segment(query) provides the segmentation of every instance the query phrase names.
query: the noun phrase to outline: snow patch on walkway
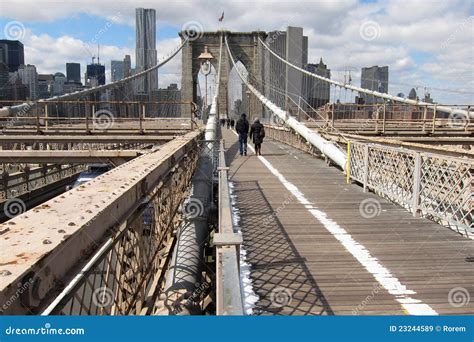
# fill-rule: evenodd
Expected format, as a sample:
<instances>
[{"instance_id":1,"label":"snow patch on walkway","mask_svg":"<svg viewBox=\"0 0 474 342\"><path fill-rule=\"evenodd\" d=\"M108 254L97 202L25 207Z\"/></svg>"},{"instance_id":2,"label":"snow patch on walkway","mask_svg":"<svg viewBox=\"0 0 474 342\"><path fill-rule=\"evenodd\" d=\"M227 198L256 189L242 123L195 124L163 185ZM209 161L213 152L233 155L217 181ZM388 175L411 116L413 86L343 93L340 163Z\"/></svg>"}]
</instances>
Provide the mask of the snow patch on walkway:
<instances>
[{"instance_id":1,"label":"snow patch on walkway","mask_svg":"<svg viewBox=\"0 0 474 342\"><path fill-rule=\"evenodd\" d=\"M244 247L244 245L241 245L240 252L240 270L241 288L243 292L244 306L244 310L247 315L251 315L259 298L254 291L252 281L250 277L251 267L250 263L247 260L247 252ZM229 181L229 189L231 201L232 217L234 230L241 234L242 234L239 224L240 224L240 212L236 205L237 199L237 195L235 195L235 187L233 183Z\"/></svg>"}]
</instances>

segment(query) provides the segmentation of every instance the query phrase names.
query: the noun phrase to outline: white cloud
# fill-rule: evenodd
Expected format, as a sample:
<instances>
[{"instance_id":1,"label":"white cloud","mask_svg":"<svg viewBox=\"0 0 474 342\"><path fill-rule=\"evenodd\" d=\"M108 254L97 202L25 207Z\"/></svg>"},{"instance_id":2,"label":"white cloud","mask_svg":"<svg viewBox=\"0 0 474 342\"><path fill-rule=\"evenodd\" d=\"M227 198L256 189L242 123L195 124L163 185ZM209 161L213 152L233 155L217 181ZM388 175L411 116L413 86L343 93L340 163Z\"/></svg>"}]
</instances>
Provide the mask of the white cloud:
<instances>
[{"instance_id":1,"label":"white cloud","mask_svg":"<svg viewBox=\"0 0 474 342\"><path fill-rule=\"evenodd\" d=\"M86 42L69 36L62 36L55 38L45 34L37 35L27 31L23 40L25 48L25 62L29 64L34 64L37 68L38 73L53 74L58 71L65 73L65 64L68 62L76 62L81 63L81 71L84 75L86 64L91 62L92 56L97 56L96 46L90 46L90 42ZM106 69L108 73L110 69L110 60L119 60L123 59L125 54L130 54L134 61L134 49L127 47L120 47L109 45L100 45L100 54L101 62L106 64ZM107 78L110 79L110 73Z\"/></svg>"},{"instance_id":2,"label":"white cloud","mask_svg":"<svg viewBox=\"0 0 474 342\"><path fill-rule=\"evenodd\" d=\"M397 0L379 1L363 4L353 0L327 1L267 1L261 0L245 1L205 0L183 1L161 1L104 0L99 2L91 0L75 0L66 2L29 0L3 0L0 6L2 16L21 21L52 21L74 16L79 12L108 19L120 12L118 23L134 26L135 7L151 7L157 10L158 27L172 26L179 30L185 22L198 20L206 32L224 28L235 31L249 31L258 29L267 31L282 29L288 25L304 27L304 33L309 36L310 61L317 62L321 56L333 71L342 70L352 67L360 70L362 66L389 65L391 82L406 83L413 82L428 83L433 87L463 89L474 93L473 76L473 63L474 19L469 19L471 9L468 1L456 0L451 1ZM28 52L28 62L38 64L41 70L62 70L67 60L79 56L86 62L90 56L81 46L82 42L70 36L64 36L54 39L35 32L31 39L24 42ZM127 46L103 46L102 60L122 58L125 53L134 54L133 42L124 42ZM376 22L381 29L374 40L365 40L360 36L361 25L368 21ZM163 71L162 81L174 79L172 75L179 75L181 59L177 57ZM179 38L158 42L158 53L169 51L179 44ZM452 93L439 93L435 100L450 102ZM455 97L462 102L472 102L472 94ZM220 24L217 20L223 9L225 13L224 23ZM410 90L408 85L401 90L406 93Z\"/></svg>"}]
</instances>

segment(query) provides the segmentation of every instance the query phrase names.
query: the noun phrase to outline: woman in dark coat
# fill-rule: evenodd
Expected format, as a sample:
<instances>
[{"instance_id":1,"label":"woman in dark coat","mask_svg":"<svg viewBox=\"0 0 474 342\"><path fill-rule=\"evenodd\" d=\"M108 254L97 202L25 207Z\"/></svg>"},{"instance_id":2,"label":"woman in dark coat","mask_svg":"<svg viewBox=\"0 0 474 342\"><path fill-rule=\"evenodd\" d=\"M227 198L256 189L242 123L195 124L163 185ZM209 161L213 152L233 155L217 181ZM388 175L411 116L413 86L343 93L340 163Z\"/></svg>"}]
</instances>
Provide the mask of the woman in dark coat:
<instances>
[{"instance_id":1,"label":"woman in dark coat","mask_svg":"<svg viewBox=\"0 0 474 342\"><path fill-rule=\"evenodd\" d=\"M250 136L255 146L255 149L256 155L261 155L261 145L265 136L264 126L261 124L258 118L255 118L250 130Z\"/></svg>"}]
</instances>

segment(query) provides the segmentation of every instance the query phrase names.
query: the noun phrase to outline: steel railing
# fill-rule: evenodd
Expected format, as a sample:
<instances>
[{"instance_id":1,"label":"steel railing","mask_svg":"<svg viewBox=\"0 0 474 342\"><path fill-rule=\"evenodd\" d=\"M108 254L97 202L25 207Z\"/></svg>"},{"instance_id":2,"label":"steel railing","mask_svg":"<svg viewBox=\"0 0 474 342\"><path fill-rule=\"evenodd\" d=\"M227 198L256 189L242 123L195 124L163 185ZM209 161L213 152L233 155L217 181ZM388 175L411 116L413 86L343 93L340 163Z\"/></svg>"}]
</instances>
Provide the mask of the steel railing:
<instances>
[{"instance_id":1,"label":"steel railing","mask_svg":"<svg viewBox=\"0 0 474 342\"><path fill-rule=\"evenodd\" d=\"M425 217L457 231L463 235L470 236L474 235L474 208L473 195L474 173L474 160L470 158L454 157L438 154L415 151L410 149L358 142L349 142L348 147L349 156L346 173L350 179L360 182L366 190L370 189L375 193L392 201L411 211L413 215Z\"/></svg>"},{"instance_id":2,"label":"steel railing","mask_svg":"<svg viewBox=\"0 0 474 342\"><path fill-rule=\"evenodd\" d=\"M58 198L52 199L36 210L27 212L11 220L15 228L5 233L14 240L16 235L34 231L37 254L27 260L20 267L9 270L10 279L0 284L0 302L12 302L6 307L2 307L1 314L23 314L27 312L48 314L107 315L144 314L153 307L154 300L158 294L174 238L174 232L181 220L180 207L187 194L200 150L198 142L203 133L198 131L179 137L165 145L159 151L141 156L108 172ZM31 248L26 242L15 245L5 244L3 253L15 260L19 250ZM51 235L45 239L41 237L52 229L64 235L61 239ZM63 218L58 222L48 214L49 210L55 211L55 216ZM21 296L17 295L16 284L22 288Z\"/></svg>"},{"instance_id":3,"label":"steel railing","mask_svg":"<svg viewBox=\"0 0 474 342\"><path fill-rule=\"evenodd\" d=\"M228 180L228 168L225 161L225 151L222 139L220 143L218 172L219 186L219 203L218 214L219 216L218 231L214 236L214 243L216 246L216 300L217 302L216 315L244 315L244 309L240 275L240 247L242 243L242 235L234 230L232 216L232 208Z\"/></svg>"},{"instance_id":4,"label":"steel railing","mask_svg":"<svg viewBox=\"0 0 474 342\"><path fill-rule=\"evenodd\" d=\"M38 167L24 167L23 169L16 172L10 173L7 170L0 174L0 200L4 200L10 198L20 196L24 194L41 188L58 181L70 178L87 169L85 165L70 165L46 164Z\"/></svg>"},{"instance_id":5,"label":"steel railing","mask_svg":"<svg viewBox=\"0 0 474 342\"><path fill-rule=\"evenodd\" d=\"M473 236L474 232L474 159L467 154L453 153L455 156L439 153L425 152L407 148L356 141L347 141L348 161L345 172L348 181L352 180L361 183L366 191L371 190L375 193L405 208L417 216L425 217L469 237ZM302 137L289 128L266 125L266 133L268 137L279 141L317 156L322 156L317 150Z\"/></svg>"}]
</instances>

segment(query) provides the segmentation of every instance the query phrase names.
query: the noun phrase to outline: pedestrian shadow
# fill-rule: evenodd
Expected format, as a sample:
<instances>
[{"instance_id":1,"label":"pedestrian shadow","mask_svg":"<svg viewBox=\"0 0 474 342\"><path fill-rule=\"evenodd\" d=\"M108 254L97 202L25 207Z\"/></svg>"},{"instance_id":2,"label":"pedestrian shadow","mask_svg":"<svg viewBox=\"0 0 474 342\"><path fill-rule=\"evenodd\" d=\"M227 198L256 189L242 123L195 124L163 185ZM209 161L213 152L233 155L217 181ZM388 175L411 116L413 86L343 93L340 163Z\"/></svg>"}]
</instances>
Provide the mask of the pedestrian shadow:
<instances>
[{"instance_id":1,"label":"pedestrian shadow","mask_svg":"<svg viewBox=\"0 0 474 342\"><path fill-rule=\"evenodd\" d=\"M247 257L247 261L251 266L250 277L253 285L253 289L259 298L254 311L255 315L334 315L332 310L315 280L306 266L306 260L299 254L276 215L278 208L273 208L263 193L257 181L247 181L243 182L234 182L237 208L238 206L240 219L239 223L244 239L244 247Z\"/></svg>"}]
</instances>

